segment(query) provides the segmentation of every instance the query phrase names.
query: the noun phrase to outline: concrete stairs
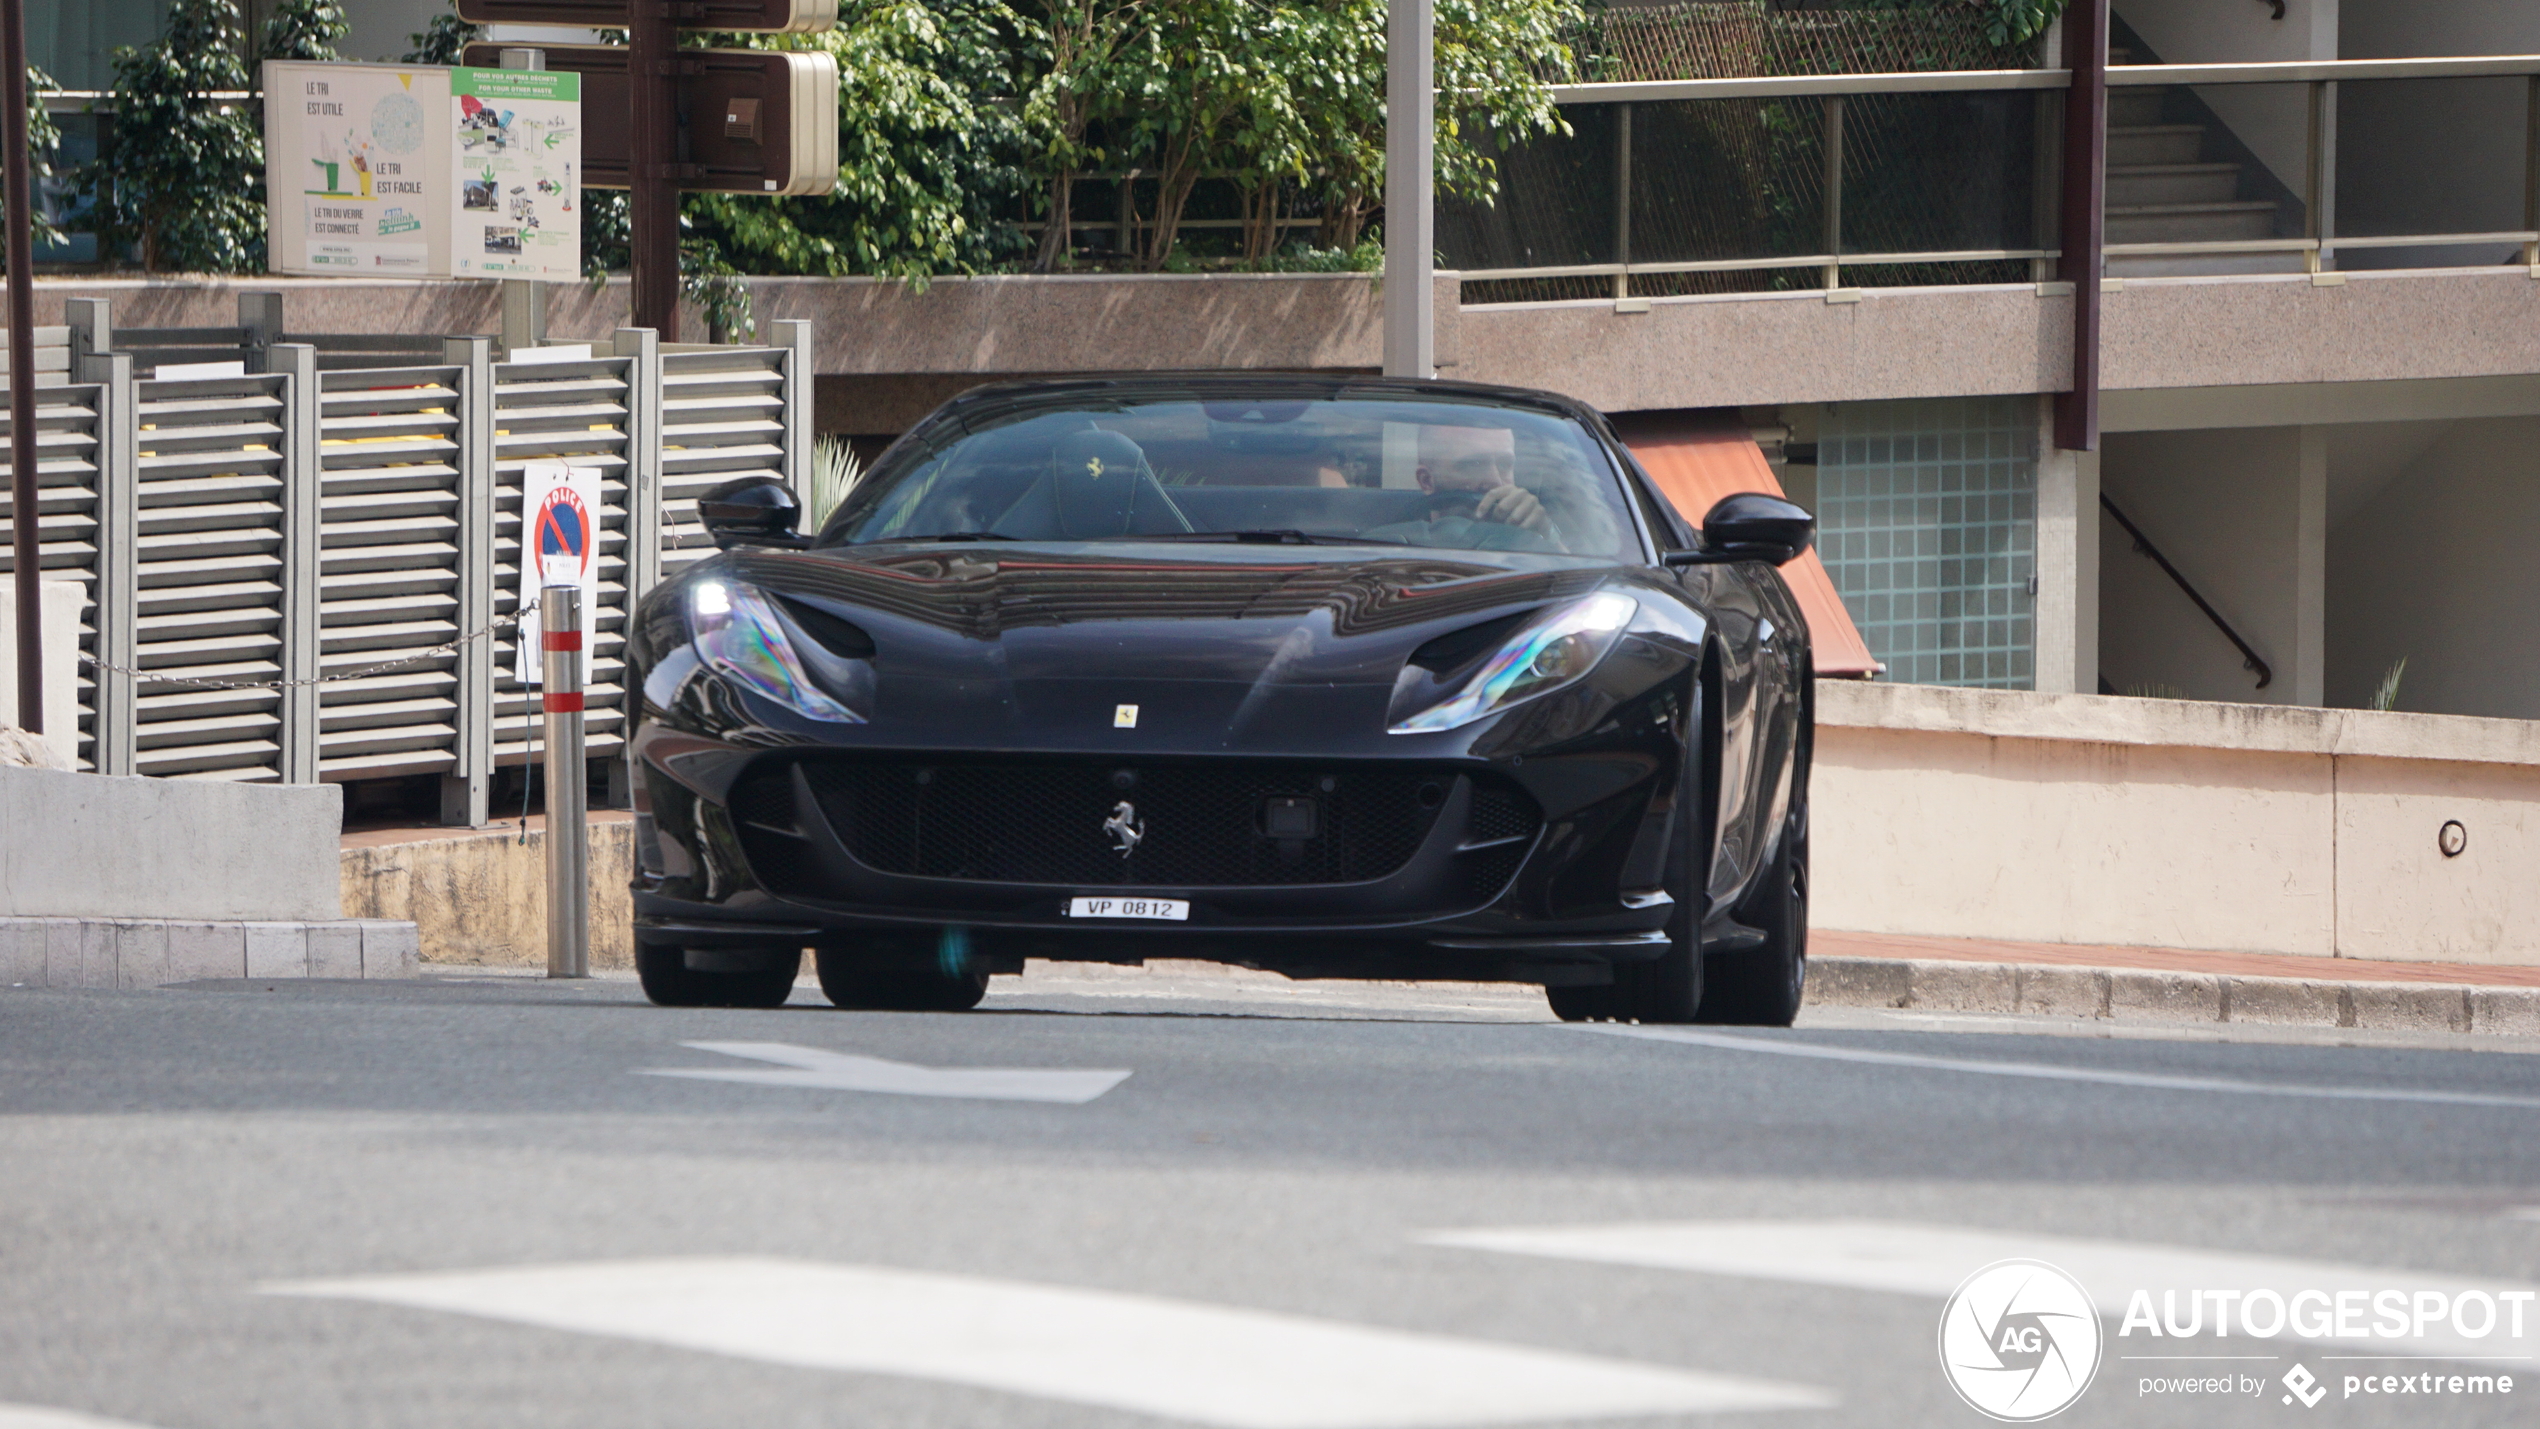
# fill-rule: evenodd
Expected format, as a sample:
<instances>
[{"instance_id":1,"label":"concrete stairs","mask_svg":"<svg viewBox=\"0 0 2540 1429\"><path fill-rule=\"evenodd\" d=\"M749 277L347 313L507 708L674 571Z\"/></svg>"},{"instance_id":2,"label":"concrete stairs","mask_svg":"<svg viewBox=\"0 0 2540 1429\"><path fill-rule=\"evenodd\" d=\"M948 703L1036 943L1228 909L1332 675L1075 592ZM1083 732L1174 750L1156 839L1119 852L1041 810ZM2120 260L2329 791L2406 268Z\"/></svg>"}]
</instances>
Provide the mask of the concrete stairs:
<instances>
[{"instance_id":1,"label":"concrete stairs","mask_svg":"<svg viewBox=\"0 0 2540 1429\"><path fill-rule=\"evenodd\" d=\"M2264 239L2275 236L2276 202L2243 198L2245 172L2239 163L2207 160L2211 137L2205 124L2165 121L2166 89L2128 86L2110 90L2105 241L2110 244L2212 242ZM2111 256L2105 268L2110 277L2190 274L2300 271L2306 266L2300 254L2244 254ZM2119 49L2111 53L2111 65L2130 64L2131 56Z\"/></svg>"}]
</instances>

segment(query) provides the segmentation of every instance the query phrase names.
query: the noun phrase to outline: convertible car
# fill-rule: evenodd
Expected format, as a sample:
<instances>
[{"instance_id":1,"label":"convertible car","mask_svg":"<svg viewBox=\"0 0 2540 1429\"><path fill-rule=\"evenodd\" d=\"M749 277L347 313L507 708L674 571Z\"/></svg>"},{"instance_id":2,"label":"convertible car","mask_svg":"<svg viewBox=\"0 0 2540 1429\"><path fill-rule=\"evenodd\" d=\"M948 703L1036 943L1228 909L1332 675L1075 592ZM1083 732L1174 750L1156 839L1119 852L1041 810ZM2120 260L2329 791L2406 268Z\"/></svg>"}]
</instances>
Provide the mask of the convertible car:
<instances>
[{"instance_id":1,"label":"convertible car","mask_svg":"<svg viewBox=\"0 0 2540 1429\"><path fill-rule=\"evenodd\" d=\"M964 394L909 431L811 532L786 486L760 477L725 483L698 503L721 551L648 594L626 643L638 858L632 890L640 981L660 1005L772 1006L785 1001L808 948L828 998L847 1008L965 1010L1024 960L1208 959L1300 976L1540 983L1561 1018L1788 1024L1799 1007L1805 970L1812 679L1808 630L1776 568L1809 547L1812 518L1775 496L1730 495L1694 530L1674 512L1595 411L1553 394L1472 384L1356 377L1198 374L1004 384Z\"/></svg>"}]
</instances>

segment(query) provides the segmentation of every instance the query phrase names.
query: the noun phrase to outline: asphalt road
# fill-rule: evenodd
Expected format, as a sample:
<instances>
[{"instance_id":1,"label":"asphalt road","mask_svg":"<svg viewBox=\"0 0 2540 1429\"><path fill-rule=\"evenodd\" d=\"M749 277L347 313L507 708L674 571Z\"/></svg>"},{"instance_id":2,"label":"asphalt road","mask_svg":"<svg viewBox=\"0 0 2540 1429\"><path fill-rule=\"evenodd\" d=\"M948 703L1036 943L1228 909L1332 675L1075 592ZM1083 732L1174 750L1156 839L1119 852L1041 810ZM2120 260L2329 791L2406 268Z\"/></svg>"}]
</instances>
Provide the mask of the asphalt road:
<instances>
[{"instance_id":1,"label":"asphalt road","mask_svg":"<svg viewBox=\"0 0 2540 1429\"><path fill-rule=\"evenodd\" d=\"M2045 1261L2101 1305L2094 1348L1983 1289L1962 1304L2000 1363L1960 1367L1980 1397L2016 1379L2033 1412L2089 1351L2098 1363L2059 1425L2540 1423L2540 1062L2531 1043L2308 1033L2102 1036L2036 1022L1814 1011L1797 1031L1629 1035L1553 1024L1533 989L1361 987L1203 973L1058 972L1002 980L972 1015L838 1014L807 985L779 1012L651 1009L623 977L571 984L443 971L416 983L210 983L132 993L0 990L0 1406L0 1429L106 1420L169 1429L347 1429L351 1426L1368 1426L1489 1424L1984 1425L1943 1371L1942 1316L1953 1287L1997 1260ZM2320 1338L2210 1332L2213 1312L2314 1291ZM2184 1337L2123 1326L2134 1290L2168 1310ZM2402 1333L2374 1328L2391 1293Z\"/></svg>"}]
</instances>

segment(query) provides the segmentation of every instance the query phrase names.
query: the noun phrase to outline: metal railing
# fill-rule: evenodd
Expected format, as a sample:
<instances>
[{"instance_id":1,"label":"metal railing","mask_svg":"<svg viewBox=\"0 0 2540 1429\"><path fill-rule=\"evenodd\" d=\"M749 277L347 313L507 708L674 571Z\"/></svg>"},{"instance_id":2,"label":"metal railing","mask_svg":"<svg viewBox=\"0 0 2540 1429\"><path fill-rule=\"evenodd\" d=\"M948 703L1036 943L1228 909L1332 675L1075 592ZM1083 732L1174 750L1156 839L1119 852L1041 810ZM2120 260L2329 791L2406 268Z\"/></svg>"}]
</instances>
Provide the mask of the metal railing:
<instances>
[{"instance_id":1,"label":"metal railing","mask_svg":"<svg viewBox=\"0 0 2540 1429\"><path fill-rule=\"evenodd\" d=\"M2298 237L2229 241L2108 243L2104 251L2111 257L2191 256L2236 253L2298 253L2313 273L2334 269L2338 249L2422 248L2519 244L2524 265L2540 265L2540 55L2424 59L2157 65L2112 67L2107 76L2111 89L2299 84L2306 87L2306 134L2301 174L2305 232ZM2522 128L2523 228L2503 231L2339 237L2337 230L2338 104L2341 83L2402 80L2500 78L2525 79L2525 119Z\"/></svg>"},{"instance_id":2,"label":"metal railing","mask_svg":"<svg viewBox=\"0 0 2540 1429\"><path fill-rule=\"evenodd\" d=\"M2152 560L2191 601L2206 618L2243 655L2243 667L2257 676L2255 688L2264 690L2272 681L2271 666L2120 508L2103 492L2100 497L2101 508L2130 536L2134 551Z\"/></svg>"},{"instance_id":3,"label":"metal railing","mask_svg":"<svg viewBox=\"0 0 2540 1429\"><path fill-rule=\"evenodd\" d=\"M2044 69L1766 77L1555 85L1556 105L1611 110L1610 175L1614 197L1609 261L1461 266L1466 283L1610 276L1615 298L1630 297L1634 277L1815 270L1825 289L1840 288L1845 268L2028 262L2032 279L2044 282L2061 253L2054 230L2061 181L2059 140L2069 70ZM2333 267L2336 251L2519 244L2525 264L2540 266L2540 55L2428 59L2123 66L2108 71L2112 89L2304 84L2309 109L2302 170L2302 233L2293 236L2106 244L2110 258L2298 254L2313 272ZM1800 101L1817 100L1822 157L1816 251L1652 262L1635 254L1634 109L1641 106L1699 101ZM2337 222L2338 86L2369 81L2520 77L2527 82L2526 122L2521 126L2524 226L2518 230L2342 236ZM1971 95L2034 92L2031 243L1886 251L1856 250L1845 243L1846 187L1861 182L1861 161L1846 154L1852 109L1869 96Z\"/></svg>"},{"instance_id":4,"label":"metal railing","mask_svg":"<svg viewBox=\"0 0 2540 1429\"><path fill-rule=\"evenodd\" d=\"M591 697L594 758L618 749L623 721L619 649L633 603L704 543L695 527L664 529L664 495L692 511L696 488L746 470L802 483L811 444L809 324L771 323L780 345L664 348L649 331L621 330L608 350L585 361L494 363L488 337L441 338L434 361L329 369L307 343L247 343L261 369L234 376L143 378L98 299L74 299L68 333L75 384L40 388L42 560L49 575L87 584L79 697L82 764L103 773L297 783L443 775L447 822L483 822L491 772L531 760L536 695L513 680L523 462L557 458L604 469L598 629Z\"/></svg>"}]
</instances>

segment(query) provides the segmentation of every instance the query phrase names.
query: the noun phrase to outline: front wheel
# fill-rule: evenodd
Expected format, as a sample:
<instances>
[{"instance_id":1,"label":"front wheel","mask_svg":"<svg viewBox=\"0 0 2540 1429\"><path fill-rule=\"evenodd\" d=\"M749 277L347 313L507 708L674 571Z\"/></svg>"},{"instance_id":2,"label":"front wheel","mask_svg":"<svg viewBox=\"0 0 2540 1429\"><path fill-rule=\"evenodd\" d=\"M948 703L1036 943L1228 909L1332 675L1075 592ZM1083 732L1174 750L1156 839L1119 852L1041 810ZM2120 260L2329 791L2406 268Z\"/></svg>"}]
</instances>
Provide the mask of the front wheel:
<instances>
[{"instance_id":1,"label":"front wheel","mask_svg":"<svg viewBox=\"0 0 2540 1429\"><path fill-rule=\"evenodd\" d=\"M984 998L988 983L987 973L946 973L926 971L870 969L847 950L815 949L814 959L820 985L834 1006L847 1010L930 1011L954 1012L971 1010Z\"/></svg>"},{"instance_id":2,"label":"front wheel","mask_svg":"<svg viewBox=\"0 0 2540 1429\"><path fill-rule=\"evenodd\" d=\"M656 1005L671 1007L715 1007L771 1009L785 1004L800 968L800 950L753 955L711 952L708 960L728 965L724 971L690 967L687 949L639 944L634 952L639 980L648 999Z\"/></svg>"},{"instance_id":3,"label":"front wheel","mask_svg":"<svg viewBox=\"0 0 2540 1429\"><path fill-rule=\"evenodd\" d=\"M1705 998L1706 962L1699 949L1699 927L1688 900L1680 900L1667 928L1669 942L1666 951L1653 961L1615 964L1610 985L1546 987L1547 999L1556 1016L1567 1022L1600 1021L1676 1024L1694 1022Z\"/></svg>"},{"instance_id":4,"label":"front wheel","mask_svg":"<svg viewBox=\"0 0 2540 1429\"><path fill-rule=\"evenodd\" d=\"M1762 947L1749 951L1714 955L1707 959L1706 988L1697 1020L1714 1024L1788 1027L1801 1009L1805 985L1809 867L1804 814L1786 828L1779 853L1765 873L1752 923L1766 936Z\"/></svg>"}]
</instances>

